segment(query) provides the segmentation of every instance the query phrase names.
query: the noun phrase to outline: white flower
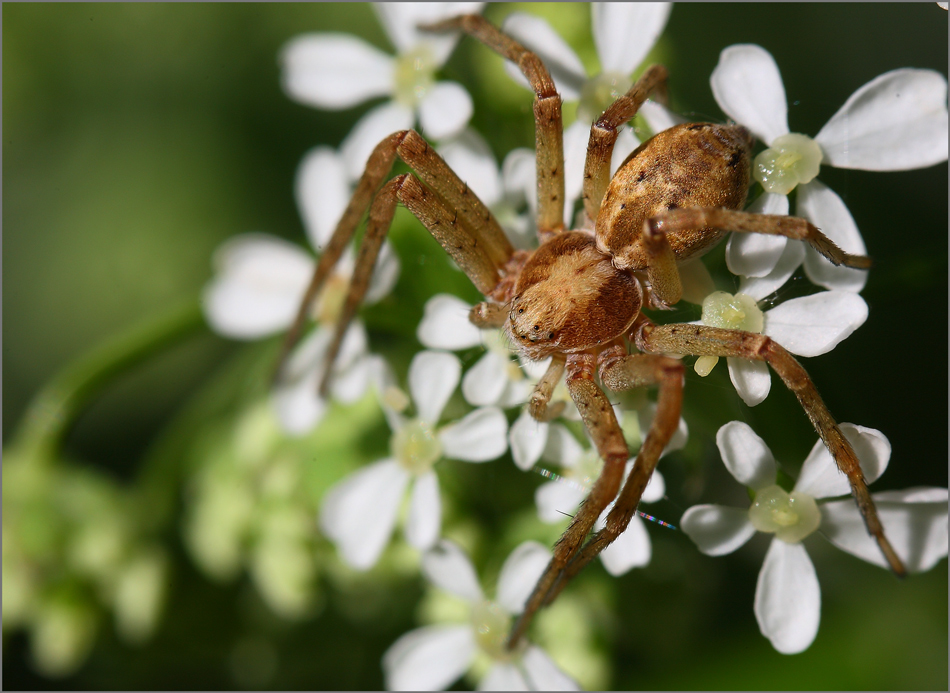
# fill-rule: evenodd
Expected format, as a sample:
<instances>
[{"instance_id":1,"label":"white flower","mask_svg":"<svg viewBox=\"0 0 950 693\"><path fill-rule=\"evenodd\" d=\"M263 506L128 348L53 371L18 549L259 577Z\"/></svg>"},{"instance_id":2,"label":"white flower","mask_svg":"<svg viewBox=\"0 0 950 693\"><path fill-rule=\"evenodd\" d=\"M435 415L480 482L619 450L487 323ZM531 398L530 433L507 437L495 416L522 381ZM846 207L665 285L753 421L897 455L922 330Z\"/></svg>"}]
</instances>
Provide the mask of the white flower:
<instances>
[{"instance_id":1,"label":"white flower","mask_svg":"<svg viewBox=\"0 0 950 693\"><path fill-rule=\"evenodd\" d=\"M877 171L905 170L925 167L947 160L948 146L947 79L933 70L899 69L884 73L858 89L813 139L790 131L787 121L787 101L779 69L769 52L756 45L743 44L725 48L711 77L712 92L723 111L770 147L756 157L752 173L766 191L756 211L772 214L788 214L787 193L798 186L796 214L810 220L847 253L865 254L865 246L851 214L839 196L815 179L821 163L841 168ZM784 237L755 234L732 234L727 249L727 263L735 275L762 277L771 271L788 242ZM805 272L813 282L829 289L860 291L866 282L867 271L835 266L809 246L804 261Z\"/></svg>"},{"instance_id":2,"label":"white flower","mask_svg":"<svg viewBox=\"0 0 950 693\"><path fill-rule=\"evenodd\" d=\"M775 289L768 278L743 280L738 294L717 291L707 296L703 303L702 324L719 328L738 329L767 335L793 354L809 357L827 353L864 323L868 315L867 303L857 294L845 291L823 291L807 296L789 300L767 311L762 311L756 303ZM771 377L767 362L729 356L727 360L731 380L745 403L752 407L762 402L770 391ZM703 356L696 360L695 369L702 376L707 375L719 360L717 356ZM804 251L800 244L789 244L779 268L796 261Z\"/></svg>"},{"instance_id":3,"label":"white flower","mask_svg":"<svg viewBox=\"0 0 950 693\"><path fill-rule=\"evenodd\" d=\"M671 9L671 3L633 3L592 3L593 37L602 71L589 77L580 59L546 21L536 16L516 12L508 16L502 26L503 30L539 56L548 68L565 103L579 101L577 121L564 130L566 221L570 225L574 201L581 195L584 165L591 124L617 98L632 86L631 74L647 55L664 29ZM676 120L659 105L647 101L641 109L641 113L655 132L671 126ZM614 149L611 172L615 171L626 156L640 144L630 128L623 128L620 133ZM526 88L529 84L516 66L506 61L505 66L511 76Z\"/></svg>"},{"instance_id":4,"label":"white flower","mask_svg":"<svg viewBox=\"0 0 950 693\"><path fill-rule=\"evenodd\" d=\"M387 101L369 110L356 124L341 146L347 174L353 181L359 177L372 150L383 138L394 132L411 128L418 118L424 136L437 140L456 134L468 123L473 111L472 99L463 86L455 82L435 82L434 73L445 63L459 38L458 34L430 33L419 30L417 26L464 13L480 12L483 2L438 3L400 3L373 3L376 13L397 54L394 58L355 36L338 33L312 33L296 37L282 50L283 85L290 98L326 110L346 109L376 97L390 97Z\"/></svg>"},{"instance_id":5,"label":"white flower","mask_svg":"<svg viewBox=\"0 0 950 693\"><path fill-rule=\"evenodd\" d=\"M426 626L405 634L388 649L382 660L388 690L443 690L467 672L479 654L490 657L493 663L479 684L479 690L579 690L576 682L562 672L539 647L527 644L513 652L507 651L504 645L511 626L512 616L521 612L530 593L551 558L550 550L535 542L526 542L518 546L506 560L499 575L495 600L487 600L480 586L473 566L466 555L454 543L444 540L423 556L423 572L436 586L468 602L472 606L469 623Z\"/></svg>"},{"instance_id":6,"label":"white flower","mask_svg":"<svg viewBox=\"0 0 950 693\"><path fill-rule=\"evenodd\" d=\"M294 244L268 234L244 234L226 241L214 254L216 274L205 290L203 305L208 322L217 333L237 339L257 339L286 330L292 324L315 267L313 257ZM283 426L291 434L302 434L310 430L322 417L326 404L317 393L335 322L347 290L354 265L354 254L348 250L334 269L314 309L315 316L322 324L290 354L283 380L274 392L274 403ZM350 198L350 187L345 181L342 158L328 147L318 147L307 154L297 172L296 195L307 235L314 249L319 250L329 239ZM367 354L365 333L359 320L354 320L345 337L340 356L334 364L333 396L345 402L355 401L365 392L373 365L378 358ZM388 243L383 243L364 303L377 302L392 290L399 273L399 263Z\"/></svg>"},{"instance_id":7,"label":"white flower","mask_svg":"<svg viewBox=\"0 0 950 693\"><path fill-rule=\"evenodd\" d=\"M551 524L566 521L586 497L602 471L604 463L596 449L582 447L570 432L561 424L542 424L547 428L539 458L558 466L561 471L557 478L538 487L535 494L539 518L544 522ZM625 531L599 555L608 572L616 577L635 567L643 567L649 563L652 552L651 542L646 528L639 516L634 515ZM659 471L655 471L643 494L641 502L650 503L663 499L665 492L665 483ZM662 455L680 449L686 444L687 435L685 423L681 418L679 428ZM643 431L648 429L656 407L651 403L636 413ZM607 515L614 506L613 501L600 515L594 527L595 533L604 527ZM634 459L628 460L624 476L624 481L632 468ZM513 453L516 437L512 434ZM530 420L524 424L525 428L531 426Z\"/></svg>"},{"instance_id":8,"label":"white flower","mask_svg":"<svg viewBox=\"0 0 950 693\"><path fill-rule=\"evenodd\" d=\"M756 531L775 533L757 582L754 611L761 630L779 652L791 655L807 649L816 636L820 618L820 590L814 568L800 541L817 530L844 551L882 567L888 567L875 541L870 536L852 498L817 504L819 499L841 496L851 491L846 476L840 473L825 445L819 439L804 463L794 488L788 494L776 484L777 464L765 443L743 422L729 422L717 432L717 443L727 468L738 481L757 492L750 510L711 505L691 506L681 519L681 527L704 553L716 556L733 552L748 541ZM885 533L910 572L927 571L948 554L948 491L940 488L919 488L873 494ZM885 471L892 448L880 431L845 423L840 429L855 448L868 484L876 479Z\"/></svg>"},{"instance_id":9,"label":"white flower","mask_svg":"<svg viewBox=\"0 0 950 693\"><path fill-rule=\"evenodd\" d=\"M472 306L454 296L447 294L437 294L428 300L424 309L424 316L417 330L417 337L424 346L434 349L461 350L483 345L487 351L466 373L462 381L462 391L466 401L475 406L493 405L506 408L523 404L529 397L537 380L543 374L548 362L540 364L526 360L515 361L507 337L502 329L479 329L467 319Z\"/></svg>"},{"instance_id":10,"label":"white flower","mask_svg":"<svg viewBox=\"0 0 950 693\"><path fill-rule=\"evenodd\" d=\"M502 412L493 406L476 409L457 422L437 428L443 409L460 380L461 364L453 354L425 350L414 357L409 369L409 386L417 417L408 420L385 403L388 397L384 396L384 409L393 432L390 443L392 456L365 467L332 487L324 498L320 516L321 527L328 538L334 541L346 562L357 569L366 570L375 564L392 534L406 488L411 484L409 507L405 528L406 540L416 549L425 550L433 546L439 537L441 526L441 505L438 480L433 468L441 459L447 458L470 462L483 462L497 458L507 450L507 422Z\"/></svg>"}]
</instances>

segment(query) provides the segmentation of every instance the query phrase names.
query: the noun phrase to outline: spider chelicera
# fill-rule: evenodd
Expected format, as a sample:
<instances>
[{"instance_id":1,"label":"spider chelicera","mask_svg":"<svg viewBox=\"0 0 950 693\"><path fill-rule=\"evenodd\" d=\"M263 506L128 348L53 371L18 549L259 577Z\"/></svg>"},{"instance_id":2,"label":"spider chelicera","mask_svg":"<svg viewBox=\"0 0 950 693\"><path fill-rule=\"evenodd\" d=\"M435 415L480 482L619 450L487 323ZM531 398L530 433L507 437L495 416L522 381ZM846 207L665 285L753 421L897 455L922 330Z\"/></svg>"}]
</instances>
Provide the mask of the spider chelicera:
<instances>
[{"instance_id":1,"label":"spider chelicera","mask_svg":"<svg viewBox=\"0 0 950 693\"><path fill-rule=\"evenodd\" d=\"M664 98L668 73L654 64L592 124L583 181L584 222L578 230L564 227L564 171L561 100L542 60L478 15L464 15L425 27L433 31L463 30L518 66L533 87L536 134L539 247L533 251L514 250L491 212L416 131L395 132L378 144L337 227L321 257L295 323L285 341L284 356L298 338L309 309L368 209L367 227L326 363L333 363L346 329L365 295L376 258L400 201L420 220L486 298L471 311L470 320L479 327L503 327L520 350L532 360L552 359L528 402L531 415L547 421L555 412L547 407L554 388L562 378L604 463L603 471L554 548L553 556L509 634L508 648L516 648L538 608L553 601L570 579L624 531L680 418L684 365L666 354L736 357L766 361L794 394L849 482L866 524L896 574L906 572L884 533L854 450L837 425L803 367L780 345L762 334L690 324L655 325L641 310L677 304L683 293L677 264L705 253L728 232L776 234L808 243L835 264L866 269L869 258L845 253L805 219L742 212L749 188L752 136L743 126L688 122L661 132L638 147L611 178L610 163L619 128L633 117L647 97ZM657 411L626 481L621 484L629 450L604 389L620 391L647 386L658 388ZM398 156L413 170L383 183ZM590 536L595 520L615 498L604 528ZM325 394L331 369L327 366L320 392Z\"/></svg>"}]
</instances>

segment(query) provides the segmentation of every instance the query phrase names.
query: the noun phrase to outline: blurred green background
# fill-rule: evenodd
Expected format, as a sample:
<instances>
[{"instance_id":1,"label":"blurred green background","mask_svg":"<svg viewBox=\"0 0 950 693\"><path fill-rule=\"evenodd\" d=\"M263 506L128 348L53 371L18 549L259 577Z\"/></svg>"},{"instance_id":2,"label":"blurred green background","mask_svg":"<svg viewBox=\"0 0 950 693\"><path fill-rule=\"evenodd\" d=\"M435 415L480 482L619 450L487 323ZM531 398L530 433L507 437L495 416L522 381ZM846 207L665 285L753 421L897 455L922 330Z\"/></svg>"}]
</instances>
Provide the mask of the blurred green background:
<instances>
[{"instance_id":1,"label":"blurred green background","mask_svg":"<svg viewBox=\"0 0 950 693\"><path fill-rule=\"evenodd\" d=\"M306 31L345 31L391 50L370 6L354 4L76 4L3 4L4 341L3 428L6 445L33 394L72 359L133 323L195 298L210 277L210 254L223 240L245 231L266 231L305 244L292 190L297 164L317 144L338 145L367 105L331 114L292 103L280 90L277 56L284 42ZM947 564L900 583L878 568L839 555L825 543L810 544L823 594L822 626L815 644L801 656L779 656L759 634L751 611L755 579L766 544L758 540L728 559L702 557L682 534L651 527L655 555L650 566L613 581L597 565L578 578L577 591L606 591L594 642L613 667L607 686L623 689L945 689L947 685ZM244 576L221 586L199 573L181 547L179 505L158 531L173 560L164 616L153 638L138 648L126 646L105 621L86 664L66 679L46 679L30 665L25 632L4 632L3 681L5 688L160 689L270 688L373 689L383 686L378 659L394 639L411 628L422 581L397 571L373 581L323 582L320 614L294 622L273 615ZM819 177L845 199L876 262L863 295L870 306L869 322L830 354L805 364L837 419L881 429L893 444L892 464L875 489L947 484L947 165L928 169L893 174L823 169ZM672 106L696 119L723 120L707 81L722 49L734 43L757 42L775 55L785 81L791 130L814 135L855 89L886 70L909 66L947 71L947 14L934 3L866 4L686 4L675 6L656 55L669 66ZM275 342L248 348L200 330L107 388L80 417L66 439L63 455L130 485L153 473L171 488L175 504L192 469L187 451L227 409L232 393L260 392ZM717 426L736 417L747 421L794 471L816 439L793 398L776 385L767 402L751 410L742 406L720 368L708 380L688 375L685 416L690 426L690 447L664 464L671 504L662 516L675 524L687 505L737 496L713 446ZM366 312L372 343L403 374L418 344L412 338L424 298L449 289L472 301L477 296L409 216L400 214L392 235L405 269L395 293L381 306ZM513 147L533 145L529 94L508 83L499 59L472 41L463 41L442 72L465 85L475 100L474 126L487 135L499 160ZM505 459L476 470L449 468L443 492L460 494L458 508L482 524L483 542L506 541L505 514L529 507L540 478L519 473ZM492 5L484 13L498 23L515 8L543 14L594 68L588 5ZM355 450L356 460L370 461L385 451L386 426L374 420L366 426L383 438ZM326 486L344 475L335 467L319 483ZM266 662L248 675L241 661Z\"/></svg>"}]
</instances>

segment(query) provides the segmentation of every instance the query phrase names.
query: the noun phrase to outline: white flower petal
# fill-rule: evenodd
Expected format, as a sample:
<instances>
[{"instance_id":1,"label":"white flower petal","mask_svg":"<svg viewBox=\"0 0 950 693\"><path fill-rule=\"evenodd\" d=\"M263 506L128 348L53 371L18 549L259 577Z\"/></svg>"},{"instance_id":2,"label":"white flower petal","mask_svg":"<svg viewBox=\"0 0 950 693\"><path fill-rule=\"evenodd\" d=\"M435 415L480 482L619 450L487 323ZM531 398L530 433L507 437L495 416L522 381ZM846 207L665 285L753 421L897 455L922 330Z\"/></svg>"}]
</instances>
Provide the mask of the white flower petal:
<instances>
[{"instance_id":1,"label":"white flower petal","mask_svg":"<svg viewBox=\"0 0 950 693\"><path fill-rule=\"evenodd\" d=\"M468 625L438 625L420 628L403 635L384 653L382 662L387 690L444 690L464 673L469 667L477 649L472 628Z\"/></svg>"},{"instance_id":2,"label":"white flower petal","mask_svg":"<svg viewBox=\"0 0 950 693\"><path fill-rule=\"evenodd\" d=\"M584 449L571 432L561 424L552 424L549 430L546 444L542 453L543 459L563 467L575 467L585 453Z\"/></svg>"},{"instance_id":3,"label":"white flower petal","mask_svg":"<svg viewBox=\"0 0 950 693\"><path fill-rule=\"evenodd\" d=\"M536 646L530 644L522 659L525 674L528 680L529 689L541 691L575 691L580 689L577 683L561 671L545 652Z\"/></svg>"},{"instance_id":4,"label":"white flower petal","mask_svg":"<svg viewBox=\"0 0 950 693\"><path fill-rule=\"evenodd\" d=\"M731 233L726 248L726 261L728 269L735 275L747 277L762 277L774 270L788 242L785 236L752 233ZM788 215L788 196L771 193L763 193L747 208L746 212L776 215Z\"/></svg>"},{"instance_id":5,"label":"white flower petal","mask_svg":"<svg viewBox=\"0 0 950 693\"><path fill-rule=\"evenodd\" d=\"M549 524L555 524L565 522L570 519L577 508L587 495L587 491L568 479L558 479L543 484L535 490L535 502L538 509L538 515L542 522Z\"/></svg>"},{"instance_id":6,"label":"white flower petal","mask_svg":"<svg viewBox=\"0 0 950 693\"><path fill-rule=\"evenodd\" d=\"M380 248L366 294L363 301L363 305L370 305L378 302L392 291L398 279L400 271L400 263L390 243L384 240Z\"/></svg>"},{"instance_id":7,"label":"white flower petal","mask_svg":"<svg viewBox=\"0 0 950 693\"><path fill-rule=\"evenodd\" d=\"M465 552L454 543L448 540L442 540L430 550L426 552L422 558L422 571L431 582L441 589L476 604L484 597L474 568Z\"/></svg>"},{"instance_id":8,"label":"white flower petal","mask_svg":"<svg viewBox=\"0 0 950 693\"><path fill-rule=\"evenodd\" d=\"M392 89L394 63L392 57L353 35L338 33L313 33L299 36L291 41L283 48L281 56L283 88L293 100L323 109L338 110L354 106L374 97L390 94Z\"/></svg>"},{"instance_id":9,"label":"white flower petal","mask_svg":"<svg viewBox=\"0 0 950 693\"><path fill-rule=\"evenodd\" d=\"M584 170L590 131L590 124L580 121L576 121L565 129L563 137L563 142L565 161L564 167L565 173L565 223L572 228L574 203L582 196Z\"/></svg>"},{"instance_id":10,"label":"white flower petal","mask_svg":"<svg viewBox=\"0 0 950 693\"><path fill-rule=\"evenodd\" d=\"M346 165L349 178L355 181L362 175L369 157L377 145L386 137L396 132L411 128L414 121L414 113L410 108L394 102L388 101L370 110L363 115L340 145L340 154Z\"/></svg>"},{"instance_id":11,"label":"white flower petal","mask_svg":"<svg viewBox=\"0 0 950 693\"><path fill-rule=\"evenodd\" d=\"M567 102L578 100L587 75L582 63L573 50L543 18L515 11L507 17L502 25L502 30L525 47L537 54L548 69L563 100ZM505 68L509 75L524 87L530 88L527 80L518 68L509 61L505 61Z\"/></svg>"},{"instance_id":12,"label":"white flower petal","mask_svg":"<svg viewBox=\"0 0 950 693\"><path fill-rule=\"evenodd\" d=\"M487 351L466 373L462 382L462 391L466 401L475 406L483 406L494 405L498 403L508 382L507 368L511 361L507 356L494 351Z\"/></svg>"},{"instance_id":13,"label":"white flower petal","mask_svg":"<svg viewBox=\"0 0 950 693\"><path fill-rule=\"evenodd\" d=\"M773 270L763 277L754 278L750 277L742 277L740 281L739 292L750 296L758 301L773 293L783 286L802 263L805 257L805 245L799 241L788 241L785 246L783 252Z\"/></svg>"},{"instance_id":14,"label":"white flower petal","mask_svg":"<svg viewBox=\"0 0 950 693\"><path fill-rule=\"evenodd\" d=\"M503 454L507 448L507 421L503 413L495 407L483 407L471 412L462 419L441 429L438 434L445 457L469 462L483 462L495 459Z\"/></svg>"},{"instance_id":15,"label":"white flower petal","mask_svg":"<svg viewBox=\"0 0 950 693\"><path fill-rule=\"evenodd\" d=\"M654 134L661 132L674 126L688 121L687 119L672 111L668 108L651 100L648 100L641 105L638 114L642 116Z\"/></svg>"},{"instance_id":16,"label":"white flower petal","mask_svg":"<svg viewBox=\"0 0 950 693\"><path fill-rule=\"evenodd\" d=\"M505 200L516 207L535 197L536 163L534 151L530 149L521 147L513 150L506 155L502 165L502 189Z\"/></svg>"},{"instance_id":17,"label":"white flower petal","mask_svg":"<svg viewBox=\"0 0 950 693\"><path fill-rule=\"evenodd\" d=\"M484 138L471 128L467 128L453 138L440 144L437 149L439 153L448 165L459 177L479 198L487 207L492 207L502 199L502 182L497 163L491 150Z\"/></svg>"},{"instance_id":18,"label":"white flower petal","mask_svg":"<svg viewBox=\"0 0 950 693\"><path fill-rule=\"evenodd\" d=\"M764 400L770 391L771 381L770 369L767 363L760 361L755 361L734 357L728 357L727 362L730 378L738 393L748 407L756 406Z\"/></svg>"},{"instance_id":19,"label":"white flower petal","mask_svg":"<svg viewBox=\"0 0 950 693\"><path fill-rule=\"evenodd\" d=\"M921 572L929 569L948 554L948 502L947 489L931 488L916 488L873 495L886 536L910 572ZM854 501L849 499L820 505L822 517L821 532L834 544L843 550L869 562L884 568L890 568L876 542L868 533L862 517Z\"/></svg>"},{"instance_id":20,"label":"white flower petal","mask_svg":"<svg viewBox=\"0 0 950 693\"><path fill-rule=\"evenodd\" d=\"M519 469L526 471L530 470L540 457L547 443L550 424L537 421L531 416L528 411L524 410L511 426L509 433L510 446L515 463Z\"/></svg>"},{"instance_id":21,"label":"white flower petal","mask_svg":"<svg viewBox=\"0 0 950 693\"><path fill-rule=\"evenodd\" d=\"M756 490L775 484L777 471L775 460L768 446L752 429L748 424L738 421L732 421L722 426L717 432L716 441L727 469L741 484Z\"/></svg>"},{"instance_id":22,"label":"white flower petal","mask_svg":"<svg viewBox=\"0 0 950 693\"><path fill-rule=\"evenodd\" d=\"M366 570L374 565L388 542L396 522L397 514L409 478L408 474L395 459L386 459L363 468L333 486L324 497L320 517L321 529L336 545L345 561L357 570Z\"/></svg>"},{"instance_id":23,"label":"white flower petal","mask_svg":"<svg viewBox=\"0 0 950 693\"><path fill-rule=\"evenodd\" d=\"M431 349L460 350L481 344L481 331L467 319L472 306L454 296L447 294L437 294L428 300L424 307L424 315L417 330L417 337L424 346Z\"/></svg>"},{"instance_id":24,"label":"white flower petal","mask_svg":"<svg viewBox=\"0 0 950 693\"><path fill-rule=\"evenodd\" d=\"M671 3L651 2L623 3L592 3L592 29L602 71L617 72L628 75L641 63L652 48L666 25L671 8Z\"/></svg>"},{"instance_id":25,"label":"white flower petal","mask_svg":"<svg viewBox=\"0 0 950 693\"><path fill-rule=\"evenodd\" d=\"M468 123L473 113L473 104L470 96L463 86L455 82L442 81L435 84L428 91L419 104L419 113L422 135L430 140L441 140L460 133Z\"/></svg>"},{"instance_id":26,"label":"white flower petal","mask_svg":"<svg viewBox=\"0 0 950 693\"><path fill-rule=\"evenodd\" d=\"M243 234L228 240L216 250L213 259L216 275L204 290L203 305L206 318L213 330L225 336L242 339L254 339L280 331L289 327L297 313L302 298L314 269L314 263L310 256L298 246L273 236L262 234Z\"/></svg>"},{"instance_id":27,"label":"white flower petal","mask_svg":"<svg viewBox=\"0 0 950 693\"><path fill-rule=\"evenodd\" d=\"M808 219L844 251L854 254L866 254L866 248L860 233L846 205L836 193L816 179L809 183L797 186L797 214ZM835 266L811 247L807 247L804 268L807 276L814 283L827 288L855 292L861 291L866 283L868 271L841 266Z\"/></svg>"},{"instance_id":28,"label":"white flower petal","mask_svg":"<svg viewBox=\"0 0 950 693\"><path fill-rule=\"evenodd\" d=\"M881 171L905 170L925 167L947 160L948 146L947 79L936 71L906 68L891 71L877 77L857 90L814 138L822 147L824 158L823 163L842 168Z\"/></svg>"},{"instance_id":29,"label":"white flower petal","mask_svg":"<svg viewBox=\"0 0 950 693\"><path fill-rule=\"evenodd\" d=\"M600 557L605 569L612 575L616 577L624 574L634 567L640 567L648 565L652 554L652 546L645 524L638 516L634 515L628 526L618 538L601 552Z\"/></svg>"},{"instance_id":30,"label":"white flower petal","mask_svg":"<svg viewBox=\"0 0 950 693\"><path fill-rule=\"evenodd\" d=\"M641 499L641 503L653 503L662 499L665 495L665 481L662 475L659 471L654 471L643 492Z\"/></svg>"},{"instance_id":31,"label":"white flower petal","mask_svg":"<svg viewBox=\"0 0 950 693\"><path fill-rule=\"evenodd\" d=\"M527 683L516 665L509 663L497 663L492 665L488 671L478 684L478 690L483 691L523 691L530 690Z\"/></svg>"},{"instance_id":32,"label":"white flower petal","mask_svg":"<svg viewBox=\"0 0 950 693\"><path fill-rule=\"evenodd\" d=\"M764 49L754 44L741 44L728 47L722 51L719 61L711 76L711 86L715 99L724 112L737 122L746 127L758 138L768 146L777 137L789 132L787 121L787 99L779 70L774 58Z\"/></svg>"},{"instance_id":33,"label":"white flower petal","mask_svg":"<svg viewBox=\"0 0 950 693\"><path fill-rule=\"evenodd\" d=\"M399 53L406 53L421 45L425 45L431 50L437 65L441 66L447 59L460 37L459 32L436 33L420 30L417 25L430 23L463 14L480 13L484 2L375 2L373 5L384 29Z\"/></svg>"},{"instance_id":34,"label":"white flower petal","mask_svg":"<svg viewBox=\"0 0 950 693\"><path fill-rule=\"evenodd\" d=\"M441 526L441 502L439 494L439 485L435 473L430 471L416 478L411 491L409 508L405 530L406 539L409 544L420 551L425 551L433 547L439 537Z\"/></svg>"},{"instance_id":35,"label":"white flower petal","mask_svg":"<svg viewBox=\"0 0 950 693\"><path fill-rule=\"evenodd\" d=\"M716 505L698 505L690 507L680 519L680 527L697 546L701 552L713 556L719 556L733 552L743 545L756 533L748 517L748 510Z\"/></svg>"},{"instance_id":36,"label":"white flower petal","mask_svg":"<svg viewBox=\"0 0 950 693\"><path fill-rule=\"evenodd\" d=\"M461 365L458 358L453 354L440 351L421 351L412 359L409 371L409 388L419 418L433 426L437 423L445 406L458 384L461 374Z\"/></svg>"},{"instance_id":37,"label":"white flower petal","mask_svg":"<svg viewBox=\"0 0 950 693\"><path fill-rule=\"evenodd\" d=\"M825 444L819 439L814 446L802 466L794 490L819 498L835 497L851 493L851 488L846 475L839 470ZM868 484L873 483L886 470L891 454L891 447L887 438L878 430L843 422L839 427L847 440L851 443L857 456L863 473Z\"/></svg>"},{"instance_id":38,"label":"white flower petal","mask_svg":"<svg viewBox=\"0 0 950 693\"><path fill-rule=\"evenodd\" d=\"M337 373L336 369L330 384L332 398L345 404L352 404L359 400L366 392L372 380L372 361L368 358L362 358Z\"/></svg>"},{"instance_id":39,"label":"white flower petal","mask_svg":"<svg viewBox=\"0 0 950 693\"><path fill-rule=\"evenodd\" d=\"M309 240L314 249L319 250L327 243L341 217L350 197L351 190L345 175L345 164L335 150L325 146L320 146L309 151L298 168L295 181L295 195Z\"/></svg>"},{"instance_id":40,"label":"white flower petal","mask_svg":"<svg viewBox=\"0 0 950 693\"><path fill-rule=\"evenodd\" d=\"M826 353L850 335L867 320L868 312L867 303L857 294L844 291L824 291L815 294L787 301L764 313L763 332L794 354L810 357Z\"/></svg>"},{"instance_id":41,"label":"white flower petal","mask_svg":"<svg viewBox=\"0 0 950 693\"><path fill-rule=\"evenodd\" d=\"M754 610L761 632L769 639L776 650L784 654L796 654L808 648L816 637L820 619L820 589L813 565L801 543L789 544L773 538L758 578L754 606Z\"/></svg>"},{"instance_id":42,"label":"white flower petal","mask_svg":"<svg viewBox=\"0 0 950 693\"><path fill-rule=\"evenodd\" d=\"M498 577L496 601L511 614L520 614L524 609L524 605L552 557L551 551L540 543L532 541L526 541L514 549L503 565Z\"/></svg>"},{"instance_id":43,"label":"white flower petal","mask_svg":"<svg viewBox=\"0 0 950 693\"><path fill-rule=\"evenodd\" d=\"M331 329L320 327L307 336L291 353L286 364L284 378L277 384L272 393L271 401L275 414L283 429L291 435L304 435L313 429L325 413L327 406L326 401L318 395L318 389L325 366L325 355L333 334Z\"/></svg>"},{"instance_id":44,"label":"white flower petal","mask_svg":"<svg viewBox=\"0 0 950 693\"><path fill-rule=\"evenodd\" d=\"M680 418L676 429L660 456L661 458L671 452L682 449L686 445L688 438L688 430L687 425L684 419ZM657 408L656 402L648 401L637 412L639 426L641 431L641 435L645 437L655 417Z\"/></svg>"}]
</instances>

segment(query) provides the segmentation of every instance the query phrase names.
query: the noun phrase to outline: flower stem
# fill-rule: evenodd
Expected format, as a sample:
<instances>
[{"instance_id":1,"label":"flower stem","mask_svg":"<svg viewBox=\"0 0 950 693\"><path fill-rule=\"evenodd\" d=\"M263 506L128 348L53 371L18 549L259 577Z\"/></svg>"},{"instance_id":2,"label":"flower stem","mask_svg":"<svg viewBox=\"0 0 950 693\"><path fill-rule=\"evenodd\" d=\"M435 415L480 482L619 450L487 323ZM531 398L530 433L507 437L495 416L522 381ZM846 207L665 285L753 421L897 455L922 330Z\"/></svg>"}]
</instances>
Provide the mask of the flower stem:
<instances>
[{"instance_id":1,"label":"flower stem","mask_svg":"<svg viewBox=\"0 0 950 693\"><path fill-rule=\"evenodd\" d=\"M102 387L118 376L157 353L194 333L205 324L198 300L190 300L158 315L145 320L108 339L70 363L50 380L32 399L13 439L13 446L39 460L48 460L52 458L69 427L83 408Z\"/></svg>"}]
</instances>

